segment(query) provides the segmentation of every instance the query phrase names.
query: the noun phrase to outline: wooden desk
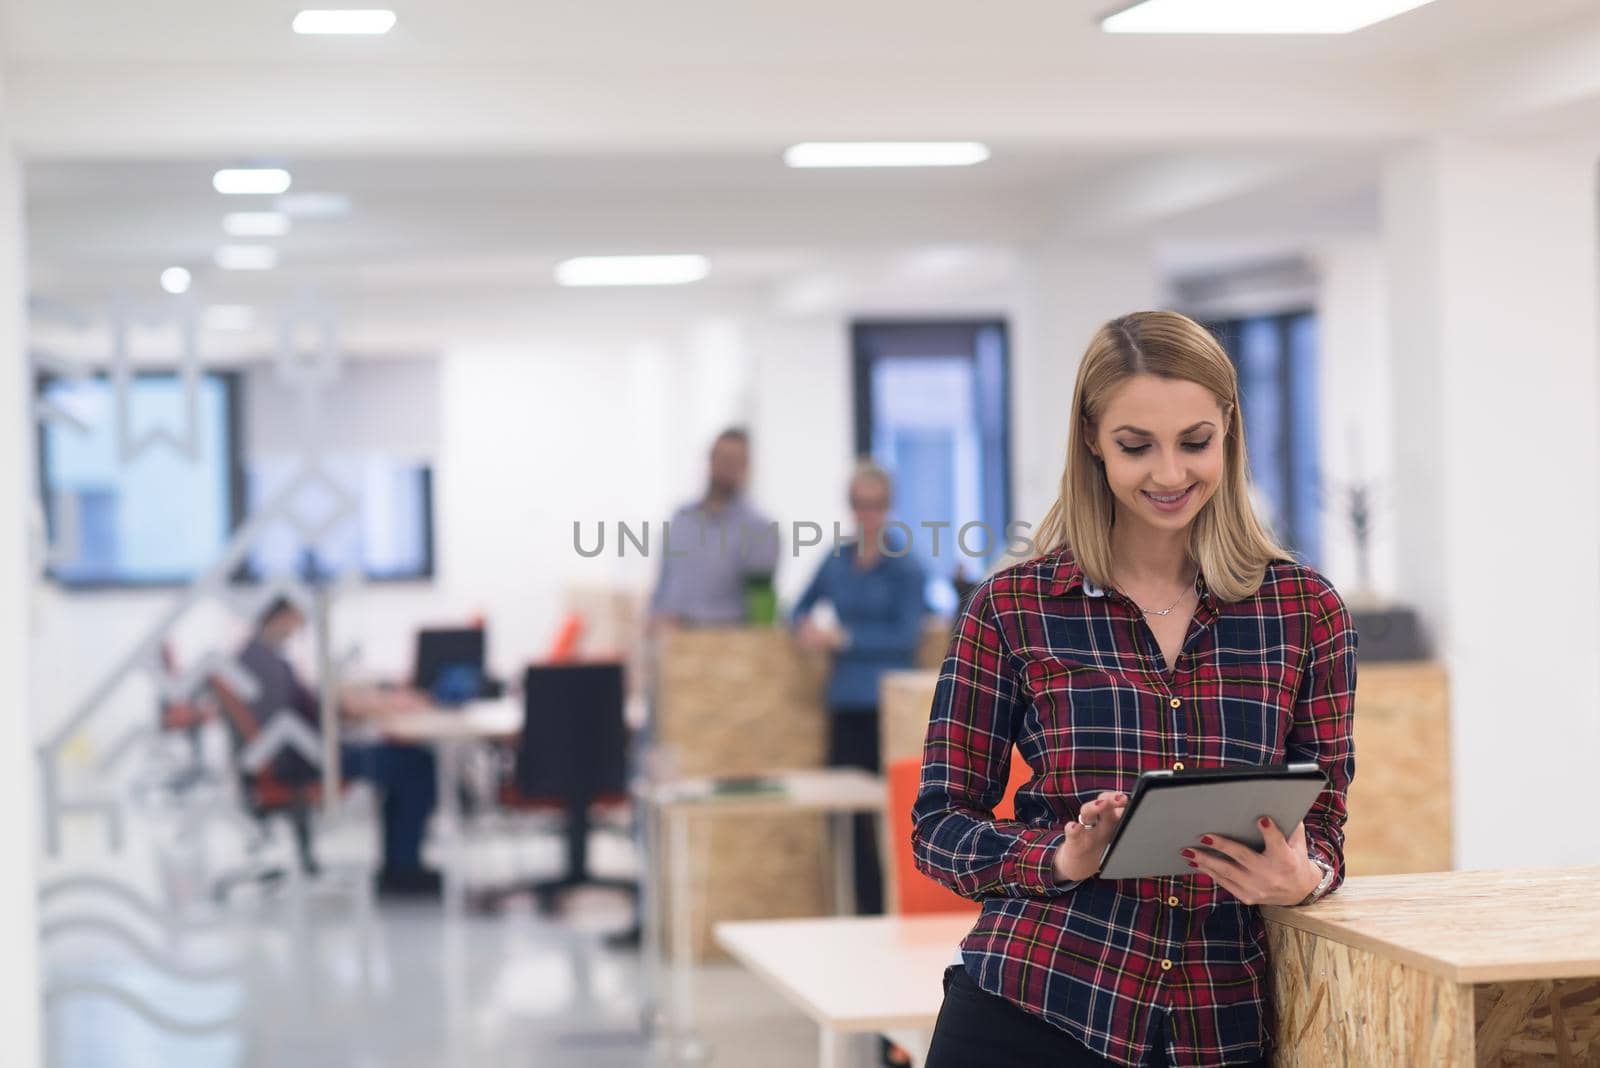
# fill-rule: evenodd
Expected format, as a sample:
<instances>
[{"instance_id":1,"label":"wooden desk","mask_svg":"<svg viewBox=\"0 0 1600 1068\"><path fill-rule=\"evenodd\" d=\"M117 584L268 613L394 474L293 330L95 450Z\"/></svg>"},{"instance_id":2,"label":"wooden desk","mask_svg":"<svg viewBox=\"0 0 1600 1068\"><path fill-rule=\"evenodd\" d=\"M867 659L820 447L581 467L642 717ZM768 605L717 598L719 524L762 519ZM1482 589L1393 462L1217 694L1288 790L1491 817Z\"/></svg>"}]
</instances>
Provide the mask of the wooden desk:
<instances>
[{"instance_id":1,"label":"wooden desk","mask_svg":"<svg viewBox=\"0 0 1600 1068\"><path fill-rule=\"evenodd\" d=\"M521 732L525 713L521 696L510 696L493 700L473 702L456 709L433 708L384 716L378 728L385 738L402 743L427 746L435 750L439 814L444 836L443 897L447 917L458 918L464 914L465 892L465 831L460 809L459 772L460 752L466 746L496 739L517 737Z\"/></svg>"},{"instance_id":2,"label":"wooden desk","mask_svg":"<svg viewBox=\"0 0 1600 1068\"><path fill-rule=\"evenodd\" d=\"M777 815L820 815L833 823L833 896L836 907L845 911L853 900L853 816L862 812L882 815L888 790L882 778L854 768L778 771L766 776L782 786L781 792L724 794L714 792L715 778L697 778L660 784L640 793L651 809L647 823L652 845L649 856L662 855L654 846L662 824L667 840L665 853L668 863L667 910L670 914L671 1012L673 1028L686 1047L696 1046L691 974L697 906L704 898L703 888L712 876L707 849L692 851L690 820L718 821ZM651 930L645 932L644 944L653 952L661 943L656 926L661 903L652 901L645 914ZM659 974L652 962L647 962L647 974Z\"/></svg>"},{"instance_id":3,"label":"wooden desk","mask_svg":"<svg viewBox=\"0 0 1600 1068\"><path fill-rule=\"evenodd\" d=\"M825 1068L845 1064L848 1034L888 1033L920 1063L943 999L942 976L960 942L976 922L973 914L908 917L892 916L720 923L715 927L716 940L736 959L816 1022L821 1030L820 1064Z\"/></svg>"},{"instance_id":4,"label":"wooden desk","mask_svg":"<svg viewBox=\"0 0 1600 1068\"><path fill-rule=\"evenodd\" d=\"M1483 871L1350 878L1336 894L1311 908L1264 908L1273 965L1274 994L1278 1007L1278 1064L1286 1066L1377 1064L1447 1066L1545 1064L1578 1066L1600 1064L1600 867L1534 871Z\"/></svg>"}]
</instances>

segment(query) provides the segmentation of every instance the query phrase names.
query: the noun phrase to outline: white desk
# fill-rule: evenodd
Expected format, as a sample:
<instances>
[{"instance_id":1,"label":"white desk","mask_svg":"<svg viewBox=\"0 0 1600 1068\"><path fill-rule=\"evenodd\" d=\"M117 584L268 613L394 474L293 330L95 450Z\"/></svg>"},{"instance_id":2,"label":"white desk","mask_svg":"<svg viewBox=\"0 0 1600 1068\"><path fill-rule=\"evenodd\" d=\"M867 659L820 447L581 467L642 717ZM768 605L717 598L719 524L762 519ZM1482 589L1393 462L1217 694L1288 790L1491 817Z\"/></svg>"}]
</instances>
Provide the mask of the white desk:
<instances>
[{"instance_id":1,"label":"white desk","mask_svg":"<svg viewBox=\"0 0 1600 1068\"><path fill-rule=\"evenodd\" d=\"M694 1022L690 952L694 920L689 826L691 818L722 818L811 811L829 818L833 824L835 902L844 909L853 901L853 816L858 813L881 814L886 805L887 788L883 779L860 769L834 768L774 772L762 777L781 783L782 792L721 794L714 792L716 779L704 778L678 780L641 790L641 798L652 808L651 827L660 819L666 826L671 887L672 976L671 1017L676 1039L683 1049L693 1051L699 1047ZM644 910L650 929L645 932L644 944L653 954L661 933L655 929L656 901ZM652 979L657 970L650 961L646 968Z\"/></svg>"},{"instance_id":2,"label":"white desk","mask_svg":"<svg viewBox=\"0 0 1600 1068\"><path fill-rule=\"evenodd\" d=\"M960 942L977 920L975 912L906 917L882 916L721 923L715 926L715 938L724 949L817 1023L821 1031L820 1062L823 1068L834 1068L845 1063L847 1035L866 1033L886 1034L912 1054L914 1065L922 1062L943 997L942 976Z\"/></svg>"},{"instance_id":3,"label":"white desk","mask_svg":"<svg viewBox=\"0 0 1600 1068\"><path fill-rule=\"evenodd\" d=\"M460 809L459 780L460 752L465 746L491 740L517 737L521 732L525 713L521 696L510 696L492 700L472 702L458 709L436 708L389 714L378 724L382 736L395 742L430 746L435 752L439 812L445 839L443 882L444 907L448 918L457 919L463 915L465 898L465 833Z\"/></svg>"}]
</instances>

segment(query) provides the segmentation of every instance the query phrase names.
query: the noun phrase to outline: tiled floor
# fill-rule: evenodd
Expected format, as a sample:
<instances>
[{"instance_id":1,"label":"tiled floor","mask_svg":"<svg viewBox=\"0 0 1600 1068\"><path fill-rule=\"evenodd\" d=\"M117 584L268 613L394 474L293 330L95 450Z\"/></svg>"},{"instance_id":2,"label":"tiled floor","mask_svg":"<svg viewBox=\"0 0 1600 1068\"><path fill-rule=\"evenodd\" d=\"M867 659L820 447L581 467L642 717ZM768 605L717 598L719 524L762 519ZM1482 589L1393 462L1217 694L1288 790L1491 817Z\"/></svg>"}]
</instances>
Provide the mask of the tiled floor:
<instances>
[{"instance_id":1,"label":"tiled floor","mask_svg":"<svg viewBox=\"0 0 1600 1068\"><path fill-rule=\"evenodd\" d=\"M644 1032L643 970L639 952L610 948L603 935L629 923L628 905L616 896L597 891L577 896L566 916L546 919L527 906L447 924L437 903L380 903L369 942L370 983L362 982L362 954L353 913L343 901L312 902L299 926L281 904L259 903L255 917L232 932L186 936L184 960L208 964L239 957L249 964L243 975L197 981L176 981L93 931L50 939L46 955L52 981L90 977L113 984L179 1021L207 1022L238 1014L238 1026L201 1036L169 1035L103 994L62 996L49 1010L50 1063L61 1068L227 1068L249 1066L308 1068L458 1068L508 1065L636 1068L670 1063ZM810 1066L818 1060L814 1026L735 965L715 965L697 969L697 1003L712 1065ZM554 847L523 842L515 865L528 875L554 866ZM626 848L597 841L598 863L626 868ZM324 842L325 858L364 850L358 837ZM479 873L513 868L505 855L478 856ZM115 864L124 877L141 865L137 848ZM168 935L146 922L146 944L164 946ZM51 906L55 914L94 911L63 900ZM157 898L151 878L141 891Z\"/></svg>"}]
</instances>

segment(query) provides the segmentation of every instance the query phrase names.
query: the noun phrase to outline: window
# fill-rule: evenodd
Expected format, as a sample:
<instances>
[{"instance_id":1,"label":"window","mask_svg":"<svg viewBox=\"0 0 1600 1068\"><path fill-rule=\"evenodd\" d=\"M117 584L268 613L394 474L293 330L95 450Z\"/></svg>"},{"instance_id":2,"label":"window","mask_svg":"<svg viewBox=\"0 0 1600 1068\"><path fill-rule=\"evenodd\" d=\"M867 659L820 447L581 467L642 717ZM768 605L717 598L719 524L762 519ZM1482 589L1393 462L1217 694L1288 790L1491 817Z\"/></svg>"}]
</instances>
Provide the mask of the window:
<instances>
[{"instance_id":1,"label":"window","mask_svg":"<svg viewBox=\"0 0 1600 1068\"><path fill-rule=\"evenodd\" d=\"M200 374L191 410L183 381L175 373L143 373L130 377L125 404L119 404L115 384L105 376L77 379L42 377L38 389L42 412L39 434L41 490L51 548L48 575L73 587L158 585L189 581L219 557L240 516L240 473L236 425L238 382L232 374ZM174 443L193 445L191 456Z\"/></svg>"},{"instance_id":2,"label":"window","mask_svg":"<svg viewBox=\"0 0 1600 1068\"><path fill-rule=\"evenodd\" d=\"M936 611L952 611L956 605L954 579L977 579L1006 547L1005 526L1010 516L1009 453L1007 435L1008 338L1003 321L973 322L861 323L853 325L856 454L869 455L892 474L895 481L895 517L913 530L913 550L931 577L929 599ZM934 554L934 531L921 527L924 522L950 524L938 530L938 554ZM964 524L980 522L959 547L955 540Z\"/></svg>"},{"instance_id":3,"label":"window","mask_svg":"<svg viewBox=\"0 0 1600 1068\"><path fill-rule=\"evenodd\" d=\"M311 479L296 493L290 508L301 526L282 521L266 525L248 557L249 573L258 578L295 577L322 579L357 570L369 580L410 580L433 576L432 473L430 466L374 453L325 456L320 466L333 485ZM253 458L249 466L249 500L253 514L278 495L304 470L305 460L301 456L271 455ZM301 527L320 533L313 547L306 544ZM347 506L351 514L334 521Z\"/></svg>"},{"instance_id":4,"label":"window","mask_svg":"<svg viewBox=\"0 0 1600 1068\"><path fill-rule=\"evenodd\" d=\"M47 573L62 584L76 588L174 585L192 581L222 556L233 532L302 473L308 460L301 452L271 451L246 438L241 418L247 384L253 394L257 379L229 373L200 373L192 415L183 381L176 373L142 373L130 378L126 405L119 405L114 382L104 376L76 379L43 376L39 381L41 486L52 551ZM324 455L320 467L329 481L312 480L297 491L290 508L296 521L269 522L254 540L236 579L323 578L357 569L370 581L422 579L433 575L432 468L425 462L366 449ZM252 401L251 416L271 415L260 404L293 400L266 394ZM307 552L306 534L313 535L314 551ZM176 446L193 443L193 456Z\"/></svg>"},{"instance_id":5,"label":"window","mask_svg":"<svg viewBox=\"0 0 1600 1068\"><path fill-rule=\"evenodd\" d=\"M1270 513L1268 518L1280 539L1313 566L1319 566L1322 549L1319 497L1319 426L1317 329L1314 311L1217 321L1209 324L1237 367L1253 481Z\"/></svg>"}]
</instances>

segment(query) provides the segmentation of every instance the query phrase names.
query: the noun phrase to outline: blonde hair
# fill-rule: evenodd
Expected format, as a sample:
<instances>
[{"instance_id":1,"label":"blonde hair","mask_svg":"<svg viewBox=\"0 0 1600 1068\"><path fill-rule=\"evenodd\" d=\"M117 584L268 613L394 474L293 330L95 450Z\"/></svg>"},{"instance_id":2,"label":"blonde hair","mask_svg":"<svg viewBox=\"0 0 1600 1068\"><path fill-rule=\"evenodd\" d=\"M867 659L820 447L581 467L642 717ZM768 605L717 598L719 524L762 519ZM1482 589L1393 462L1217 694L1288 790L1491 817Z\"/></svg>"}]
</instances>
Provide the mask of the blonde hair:
<instances>
[{"instance_id":1,"label":"blonde hair","mask_svg":"<svg viewBox=\"0 0 1600 1068\"><path fill-rule=\"evenodd\" d=\"M1222 482L1187 528L1187 552L1200 566L1211 591L1223 601L1240 601L1259 590L1267 566L1275 559L1293 559L1292 554L1273 539L1256 516L1250 497L1250 478L1235 368L1215 338L1201 324L1171 311L1145 311L1124 316L1102 325L1090 342L1078 370L1069 423L1066 461L1058 498L1041 522L1034 542L1043 555L1070 547L1087 578L1100 586L1112 585L1111 531L1116 503L1099 460L1089 449L1088 429L1097 424L1112 391L1139 373L1200 384L1214 395L1223 411L1225 460Z\"/></svg>"},{"instance_id":2,"label":"blonde hair","mask_svg":"<svg viewBox=\"0 0 1600 1068\"><path fill-rule=\"evenodd\" d=\"M847 492L852 492L858 483L864 481L876 481L884 491L886 503L892 502L893 490L892 478L887 470L869 458L863 458L856 461L847 484Z\"/></svg>"}]
</instances>

